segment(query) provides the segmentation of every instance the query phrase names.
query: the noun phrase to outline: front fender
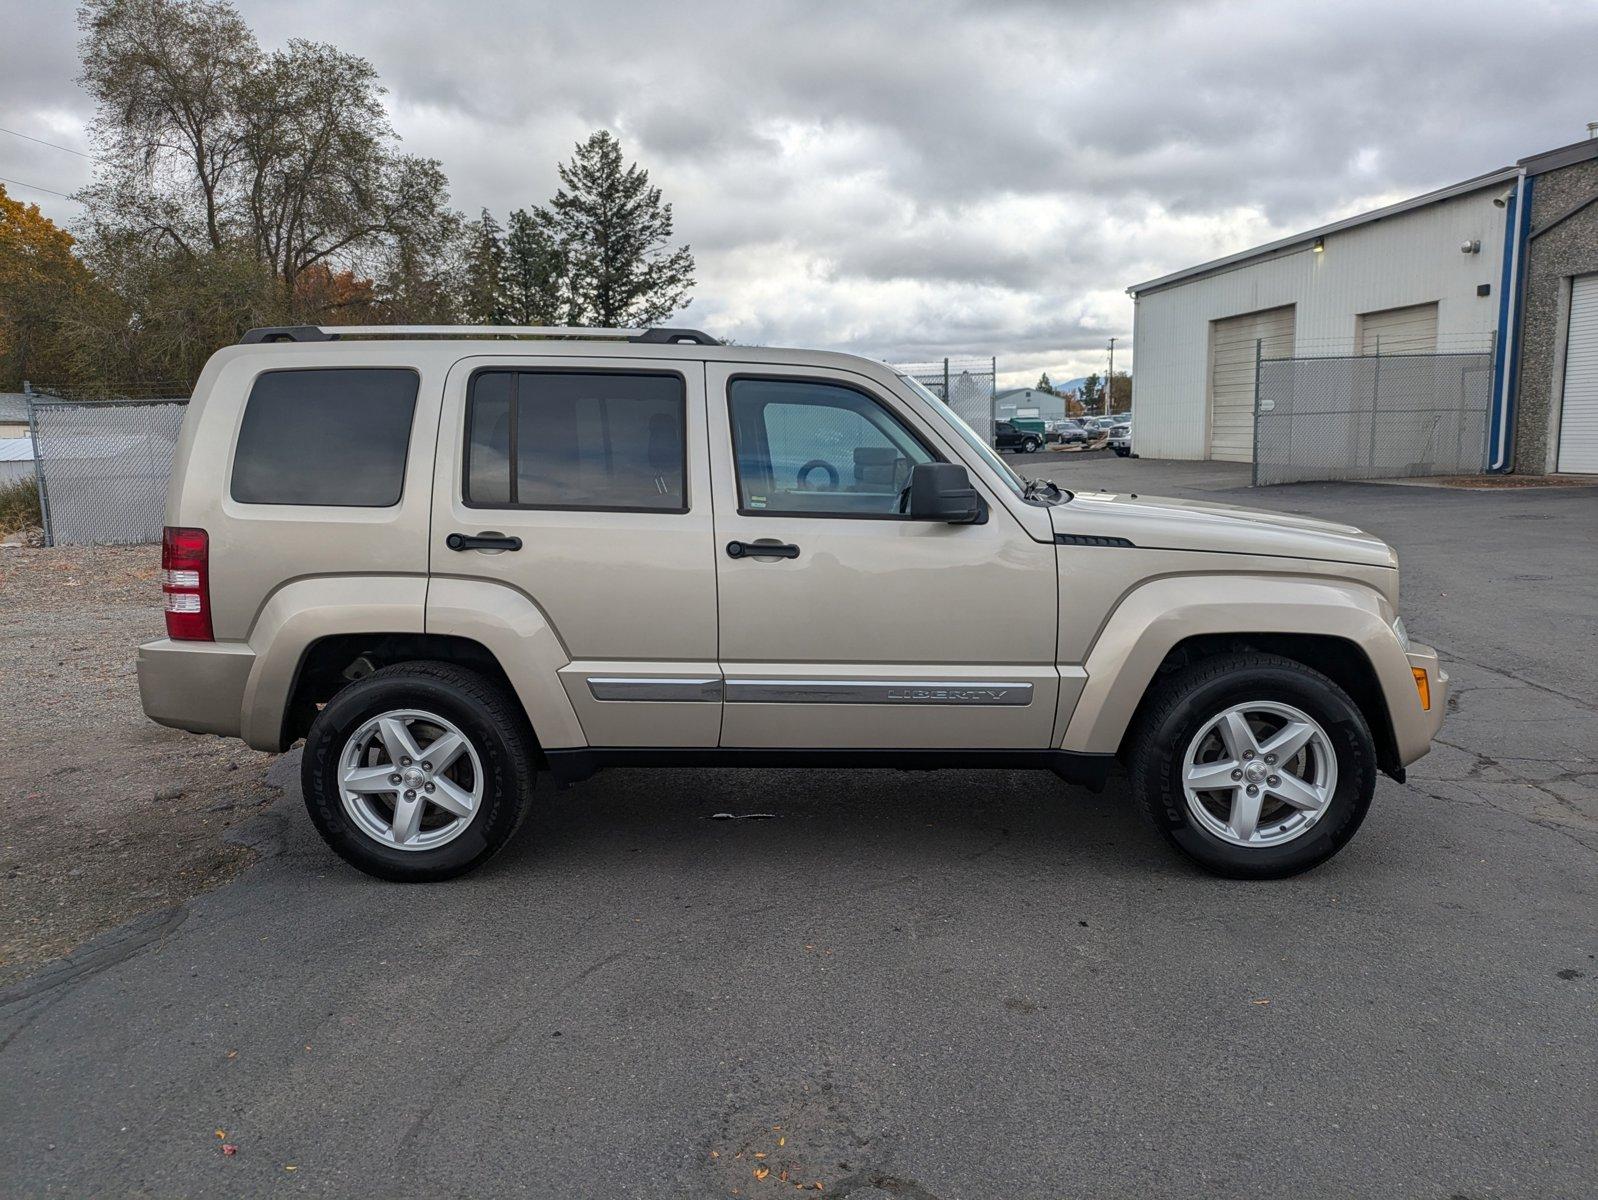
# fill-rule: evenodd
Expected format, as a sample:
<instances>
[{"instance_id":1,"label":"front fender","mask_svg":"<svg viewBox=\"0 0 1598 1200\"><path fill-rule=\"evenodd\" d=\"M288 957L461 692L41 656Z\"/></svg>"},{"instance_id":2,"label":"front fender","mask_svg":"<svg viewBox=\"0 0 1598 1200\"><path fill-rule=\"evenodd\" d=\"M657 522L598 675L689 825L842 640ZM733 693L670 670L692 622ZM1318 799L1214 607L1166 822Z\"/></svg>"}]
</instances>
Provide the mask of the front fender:
<instances>
[{"instance_id":1,"label":"front fender","mask_svg":"<svg viewBox=\"0 0 1598 1200\"><path fill-rule=\"evenodd\" d=\"M1422 722L1396 719L1418 705L1409 661L1391 628L1394 613L1388 601L1373 588L1350 581L1311 576L1268 574L1240 574L1219 576L1174 576L1154 580L1129 592L1108 619L1084 663L1088 681L1066 727L1062 749L1090 753L1115 753L1157 669L1174 646L1193 636L1220 634L1311 634L1343 639L1365 654L1373 668L1393 720L1400 758L1409 762L1423 754L1430 740Z\"/></svg>"}]
</instances>

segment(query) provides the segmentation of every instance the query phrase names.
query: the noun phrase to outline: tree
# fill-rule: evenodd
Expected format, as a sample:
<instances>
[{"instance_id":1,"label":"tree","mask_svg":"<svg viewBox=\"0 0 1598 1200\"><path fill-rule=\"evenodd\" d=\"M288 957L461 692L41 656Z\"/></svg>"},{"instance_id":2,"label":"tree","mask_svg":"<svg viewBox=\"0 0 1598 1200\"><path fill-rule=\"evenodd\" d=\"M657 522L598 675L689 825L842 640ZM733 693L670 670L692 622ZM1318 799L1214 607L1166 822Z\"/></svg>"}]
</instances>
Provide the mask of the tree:
<instances>
[{"instance_id":1,"label":"tree","mask_svg":"<svg viewBox=\"0 0 1598 1200\"><path fill-rule=\"evenodd\" d=\"M1087 413L1092 414L1102 406L1103 398L1103 388L1101 378L1096 372L1083 379L1080 394L1080 400Z\"/></svg>"},{"instance_id":2,"label":"tree","mask_svg":"<svg viewBox=\"0 0 1598 1200\"><path fill-rule=\"evenodd\" d=\"M621 146L609 132L601 129L577 146L572 161L558 166L560 185L550 205L537 214L565 261L568 317L572 323L605 326L644 326L659 323L689 305L695 262L687 244L669 249L673 231L672 206L662 203L660 190L650 186L648 173L634 163L624 167Z\"/></svg>"},{"instance_id":3,"label":"tree","mask_svg":"<svg viewBox=\"0 0 1598 1200\"><path fill-rule=\"evenodd\" d=\"M73 251L73 238L43 215L36 204L24 204L9 197L4 186L0 184L0 387L16 391L24 379L50 384L69 380L72 343L62 324L63 315L84 302L95 289L95 282Z\"/></svg>"},{"instance_id":4,"label":"tree","mask_svg":"<svg viewBox=\"0 0 1598 1200\"><path fill-rule=\"evenodd\" d=\"M1132 379L1129 373L1122 371L1116 371L1110 381L1110 411L1116 413L1129 412L1132 406Z\"/></svg>"},{"instance_id":5,"label":"tree","mask_svg":"<svg viewBox=\"0 0 1598 1200\"><path fill-rule=\"evenodd\" d=\"M1040 376L1040 378L1034 390L1040 391L1048 394L1057 395L1059 394L1052 383L1046 370Z\"/></svg>"},{"instance_id":6,"label":"tree","mask_svg":"<svg viewBox=\"0 0 1598 1200\"><path fill-rule=\"evenodd\" d=\"M90 207L91 219L143 230L157 240L169 240L186 251L221 250L231 235L228 210L236 204L237 179L244 157L245 124L240 109L242 86L260 62L261 52L248 25L231 5L207 0L89 0L79 9L81 82L100 106L91 130L102 163L94 184L80 195Z\"/></svg>"},{"instance_id":7,"label":"tree","mask_svg":"<svg viewBox=\"0 0 1598 1200\"><path fill-rule=\"evenodd\" d=\"M84 85L99 106L92 130L99 154L95 181L82 192L91 242L133 241L154 253L172 252L194 260L247 254L263 266L274 280L283 317L304 320L323 315L300 310L299 275L316 266L371 277L401 261L432 261L455 229L442 172L435 161L400 154L381 102L383 92L371 63L328 45L298 40L267 54L228 0L87 0L79 10Z\"/></svg>"},{"instance_id":8,"label":"tree","mask_svg":"<svg viewBox=\"0 0 1598 1200\"><path fill-rule=\"evenodd\" d=\"M522 325L557 325L562 323L568 307L566 256L552 235L546 222L523 209L510 213L504 245L501 294L504 323Z\"/></svg>"},{"instance_id":9,"label":"tree","mask_svg":"<svg viewBox=\"0 0 1598 1200\"><path fill-rule=\"evenodd\" d=\"M501 227L490 211L484 208L478 219L467 224L464 230L463 292L461 304L466 322L473 324L498 324L509 323L505 313L503 273L505 268L506 250Z\"/></svg>"}]
</instances>

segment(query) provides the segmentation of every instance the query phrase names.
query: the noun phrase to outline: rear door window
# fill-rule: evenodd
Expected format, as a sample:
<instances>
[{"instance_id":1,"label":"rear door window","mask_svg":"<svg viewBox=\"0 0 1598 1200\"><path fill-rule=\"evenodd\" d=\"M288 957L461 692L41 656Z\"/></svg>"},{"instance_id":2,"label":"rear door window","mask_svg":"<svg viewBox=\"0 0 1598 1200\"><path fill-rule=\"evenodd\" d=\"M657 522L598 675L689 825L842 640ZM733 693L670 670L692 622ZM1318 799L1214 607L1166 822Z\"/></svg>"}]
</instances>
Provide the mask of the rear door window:
<instances>
[{"instance_id":1,"label":"rear door window","mask_svg":"<svg viewBox=\"0 0 1598 1200\"><path fill-rule=\"evenodd\" d=\"M468 402L464 501L470 507L686 512L686 394L681 375L637 372L576 372L485 370L473 377Z\"/></svg>"},{"instance_id":2,"label":"rear door window","mask_svg":"<svg viewBox=\"0 0 1598 1200\"><path fill-rule=\"evenodd\" d=\"M419 384L418 373L404 368L328 368L263 372L256 380L247 401L235 452L230 488L232 499L244 504L355 507L387 507L399 503L403 490L405 467Z\"/></svg>"}]
</instances>

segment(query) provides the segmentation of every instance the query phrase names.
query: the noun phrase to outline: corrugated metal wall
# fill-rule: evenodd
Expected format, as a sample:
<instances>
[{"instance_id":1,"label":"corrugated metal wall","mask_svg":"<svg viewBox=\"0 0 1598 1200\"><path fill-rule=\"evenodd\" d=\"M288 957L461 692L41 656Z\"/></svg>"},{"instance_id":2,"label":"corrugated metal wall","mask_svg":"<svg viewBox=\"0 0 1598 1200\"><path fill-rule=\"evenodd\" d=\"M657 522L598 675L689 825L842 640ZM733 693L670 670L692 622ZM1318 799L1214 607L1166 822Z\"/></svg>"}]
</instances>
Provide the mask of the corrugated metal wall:
<instances>
[{"instance_id":1,"label":"corrugated metal wall","mask_svg":"<svg viewBox=\"0 0 1598 1200\"><path fill-rule=\"evenodd\" d=\"M1145 457L1206 458L1210 424L1209 372L1213 323L1227 318L1292 305L1296 322L1293 355L1346 354L1357 352L1358 314L1437 302L1439 351L1487 349L1496 323L1503 242L1503 212L1491 202L1503 187L1495 186L1327 236L1322 254L1305 248L1137 297L1134 322L1135 400L1138 452ZM1480 253L1461 253L1461 244L1477 240ZM1493 295L1477 296L1479 284L1491 284Z\"/></svg>"}]
</instances>

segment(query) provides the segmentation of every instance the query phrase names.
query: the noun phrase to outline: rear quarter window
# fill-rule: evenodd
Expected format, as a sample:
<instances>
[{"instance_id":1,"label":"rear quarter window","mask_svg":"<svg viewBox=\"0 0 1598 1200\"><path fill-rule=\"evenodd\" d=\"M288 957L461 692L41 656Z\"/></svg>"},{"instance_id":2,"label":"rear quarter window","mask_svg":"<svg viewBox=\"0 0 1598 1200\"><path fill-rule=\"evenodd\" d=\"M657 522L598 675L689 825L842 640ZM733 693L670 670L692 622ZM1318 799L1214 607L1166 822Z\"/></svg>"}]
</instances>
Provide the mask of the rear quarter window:
<instances>
[{"instance_id":1,"label":"rear quarter window","mask_svg":"<svg viewBox=\"0 0 1598 1200\"><path fill-rule=\"evenodd\" d=\"M265 372L257 377L247 401L235 452L230 489L233 500L244 504L388 507L400 501L419 382L418 373L405 368L327 368Z\"/></svg>"}]
</instances>

